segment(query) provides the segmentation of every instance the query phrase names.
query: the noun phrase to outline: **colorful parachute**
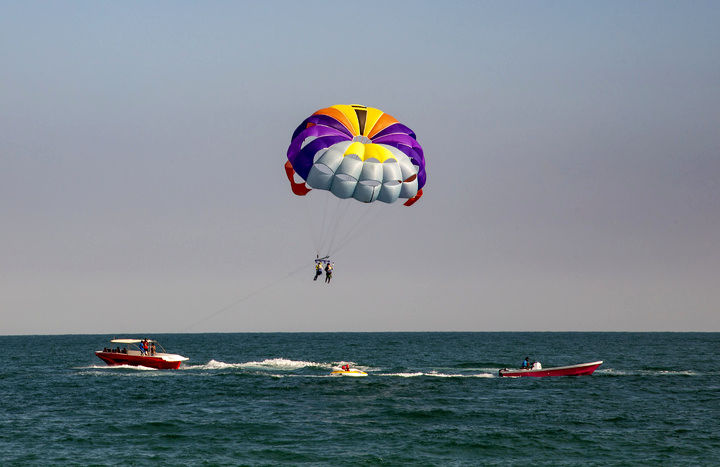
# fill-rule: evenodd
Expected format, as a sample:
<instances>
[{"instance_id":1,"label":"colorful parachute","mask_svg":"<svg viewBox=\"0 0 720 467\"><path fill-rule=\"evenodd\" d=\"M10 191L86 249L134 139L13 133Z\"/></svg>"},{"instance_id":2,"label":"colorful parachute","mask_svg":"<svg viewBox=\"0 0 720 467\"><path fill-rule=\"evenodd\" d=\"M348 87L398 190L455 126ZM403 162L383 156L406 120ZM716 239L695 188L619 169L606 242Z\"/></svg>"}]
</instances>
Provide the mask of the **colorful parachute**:
<instances>
[{"instance_id":1,"label":"colorful parachute","mask_svg":"<svg viewBox=\"0 0 720 467\"><path fill-rule=\"evenodd\" d=\"M422 189L426 181L425 162L423 152L414 132L391 116L377 109L358 105L335 105L317 111L301 123L294 132L287 153L286 172L293 191L296 195L305 196L312 188L329 191L339 198L352 198L367 203L378 201L391 203L400 198L407 199L405 205L410 206L422 196ZM302 182L294 180L296 175L301 178Z\"/></svg>"}]
</instances>

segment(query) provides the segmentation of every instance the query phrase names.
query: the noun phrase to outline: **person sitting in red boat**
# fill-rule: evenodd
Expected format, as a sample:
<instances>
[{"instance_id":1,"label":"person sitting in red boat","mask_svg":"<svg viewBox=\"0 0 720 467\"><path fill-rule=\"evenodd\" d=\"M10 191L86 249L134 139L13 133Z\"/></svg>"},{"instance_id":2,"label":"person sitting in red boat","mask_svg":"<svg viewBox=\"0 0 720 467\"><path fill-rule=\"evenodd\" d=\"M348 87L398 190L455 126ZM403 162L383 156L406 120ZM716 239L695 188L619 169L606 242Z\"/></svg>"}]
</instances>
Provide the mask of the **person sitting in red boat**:
<instances>
[{"instance_id":1,"label":"person sitting in red boat","mask_svg":"<svg viewBox=\"0 0 720 467\"><path fill-rule=\"evenodd\" d=\"M529 369L529 357L525 357L525 358L521 365L521 369L525 369L523 370Z\"/></svg>"}]
</instances>

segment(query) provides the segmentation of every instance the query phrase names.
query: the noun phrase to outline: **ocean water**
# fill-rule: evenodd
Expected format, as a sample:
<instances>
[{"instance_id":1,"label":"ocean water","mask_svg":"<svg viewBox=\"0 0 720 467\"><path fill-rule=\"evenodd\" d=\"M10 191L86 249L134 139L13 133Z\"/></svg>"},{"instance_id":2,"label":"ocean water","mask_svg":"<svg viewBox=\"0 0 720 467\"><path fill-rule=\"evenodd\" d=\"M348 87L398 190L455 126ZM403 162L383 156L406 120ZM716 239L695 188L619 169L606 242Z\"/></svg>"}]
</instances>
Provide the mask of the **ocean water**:
<instances>
[{"instance_id":1,"label":"ocean water","mask_svg":"<svg viewBox=\"0 0 720 467\"><path fill-rule=\"evenodd\" d=\"M0 465L567 465L720 465L720 368L716 356L720 350L719 333L242 333L238 334L176 334L145 336L76 335L0 337ZM156 337L168 351L191 357L178 371L107 366L92 353L108 345L111 337ZM541 361L545 367L605 360L593 376L546 378L498 378L499 368L517 366L526 355ZM344 361L369 373L368 378L329 377L332 367Z\"/></svg>"}]
</instances>

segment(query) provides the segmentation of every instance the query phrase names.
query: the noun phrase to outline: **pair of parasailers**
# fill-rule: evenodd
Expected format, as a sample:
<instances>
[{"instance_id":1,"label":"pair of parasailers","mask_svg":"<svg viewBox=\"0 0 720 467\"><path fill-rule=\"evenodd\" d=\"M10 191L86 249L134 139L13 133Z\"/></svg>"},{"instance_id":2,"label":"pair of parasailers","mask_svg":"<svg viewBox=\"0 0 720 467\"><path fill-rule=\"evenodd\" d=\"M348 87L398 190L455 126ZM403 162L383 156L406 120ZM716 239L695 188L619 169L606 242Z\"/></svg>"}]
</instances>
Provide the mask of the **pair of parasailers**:
<instances>
[{"instance_id":1,"label":"pair of parasailers","mask_svg":"<svg viewBox=\"0 0 720 467\"><path fill-rule=\"evenodd\" d=\"M323 270L325 271L325 283L330 283L334 267L334 263L332 263L328 260L322 259L316 259L315 262L316 263L314 281L322 274Z\"/></svg>"}]
</instances>

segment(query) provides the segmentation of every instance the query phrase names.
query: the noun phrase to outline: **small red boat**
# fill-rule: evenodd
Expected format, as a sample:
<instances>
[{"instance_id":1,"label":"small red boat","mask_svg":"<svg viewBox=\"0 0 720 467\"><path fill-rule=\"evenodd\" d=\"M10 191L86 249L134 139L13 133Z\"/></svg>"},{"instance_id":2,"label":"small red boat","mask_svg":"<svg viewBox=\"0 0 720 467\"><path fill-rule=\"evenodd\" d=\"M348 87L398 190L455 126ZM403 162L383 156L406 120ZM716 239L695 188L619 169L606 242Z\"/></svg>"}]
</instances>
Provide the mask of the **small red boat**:
<instances>
[{"instance_id":1,"label":"small red boat","mask_svg":"<svg viewBox=\"0 0 720 467\"><path fill-rule=\"evenodd\" d=\"M601 361L592 362L568 366L547 368L521 369L509 369L505 368L498 371L501 377L535 377L558 376L567 376L590 375L604 362Z\"/></svg>"},{"instance_id":2,"label":"small red boat","mask_svg":"<svg viewBox=\"0 0 720 467\"><path fill-rule=\"evenodd\" d=\"M110 343L119 344L124 344L122 349L119 345L115 348L107 348L95 352L97 356L111 366L123 365L140 366L158 369L178 369L182 361L189 359L180 355L167 353L163 347L155 340L127 339L113 339ZM146 340L149 348L147 352L141 346ZM162 352L156 352L156 345L162 349Z\"/></svg>"}]
</instances>

